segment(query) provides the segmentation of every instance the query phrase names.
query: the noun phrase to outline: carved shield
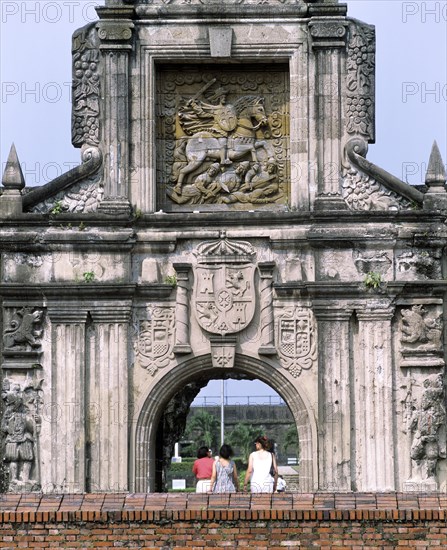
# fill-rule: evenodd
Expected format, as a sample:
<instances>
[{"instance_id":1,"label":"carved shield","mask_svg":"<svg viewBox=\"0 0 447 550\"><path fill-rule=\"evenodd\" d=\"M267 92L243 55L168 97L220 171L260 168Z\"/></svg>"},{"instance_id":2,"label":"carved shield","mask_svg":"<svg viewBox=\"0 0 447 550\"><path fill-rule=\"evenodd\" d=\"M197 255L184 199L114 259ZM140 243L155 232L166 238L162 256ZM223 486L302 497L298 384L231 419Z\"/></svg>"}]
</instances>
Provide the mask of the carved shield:
<instances>
[{"instance_id":1,"label":"carved shield","mask_svg":"<svg viewBox=\"0 0 447 550\"><path fill-rule=\"evenodd\" d=\"M197 266L196 271L196 280L194 294L195 309L198 322L200 326L211 333L224 335L238 332L246 328L253 318L255 307L254 280L254 265L230 265L216 266Z\"/></svg>"},{"instance_id":2,"label":"carved shield","mask_svg":"<svg viewBox=\"0 0 447 550\"><path fill-rule=\"evenodd\" d=\"M229 105L221 108L219 110L216 118L219 125L224 131L229 132L233 131L236 128L238 120L236 112L233 106Z\"/></svg>"},{"instance_id":3,"label":"carved shield","mask_svg":"<svg viewBox=\"0 0 447 550\"><path fill-rule=\"evenodd\" d=\"M310 314L309 310L297 308L292 318L281 317L279 327L279 344L281 352L284 356L295 359L305 357L311 353L312 346L311 335L312 328L311 323Z\"/></svg>"}]
</instances>

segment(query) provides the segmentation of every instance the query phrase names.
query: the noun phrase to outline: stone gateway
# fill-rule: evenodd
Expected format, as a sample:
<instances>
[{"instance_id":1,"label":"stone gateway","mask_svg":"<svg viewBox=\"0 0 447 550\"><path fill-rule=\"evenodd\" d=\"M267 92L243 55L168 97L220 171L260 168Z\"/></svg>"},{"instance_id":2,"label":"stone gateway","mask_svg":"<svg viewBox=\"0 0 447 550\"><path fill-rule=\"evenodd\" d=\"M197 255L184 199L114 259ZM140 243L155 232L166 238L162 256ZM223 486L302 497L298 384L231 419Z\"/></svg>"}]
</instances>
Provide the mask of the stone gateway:
<instances>
[{"instance_id":1,"label":"stone gateway","mask_svg":"<svg viewBox=\"0 0 447 550\"><path fill-rule=\"evenodd\" d=\"M3 174L0 202L2 348L1 353L1 484L4 492L163 491L166 464L184 427L186 413L196 394L213 378L258 379L272 387L288 403L300 440L299 491L439 491L447 488L444 316L447 289L444 252L447 245L445 171L437 145L433 145L425 185L409 186L367 159L367 145L375 140L375 34L372 26L347 17L347 5L332 1L107 0L97 11L98 20L73 34L73 87L72 144L80 149L82 164L39 188L27 188L14 146Z\"/></svg>"}]
</instances>

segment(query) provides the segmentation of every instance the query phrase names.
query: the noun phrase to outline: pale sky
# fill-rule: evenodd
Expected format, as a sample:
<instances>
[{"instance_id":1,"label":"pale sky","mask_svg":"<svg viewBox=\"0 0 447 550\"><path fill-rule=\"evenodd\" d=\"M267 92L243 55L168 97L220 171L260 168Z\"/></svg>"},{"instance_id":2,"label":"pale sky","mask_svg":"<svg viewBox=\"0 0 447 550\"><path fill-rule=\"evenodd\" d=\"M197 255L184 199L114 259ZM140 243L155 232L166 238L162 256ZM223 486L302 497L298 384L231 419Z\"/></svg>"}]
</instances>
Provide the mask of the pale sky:
<instances>
[{"instance_id":1,"label":"pale sky","mask_svg":"<svg viewBox=\"0 0 447 550\"><path fill-rule=\"evenodd\" d=\"M14 140L28 185L41 185L71 168L79 163L79 151L71 146L71 34L78 28L96 19L95 5L103 5L102 1L74 0L49 1L45 0L1 0L0 5L1 14L0 59L0 79L2 88L0 108L0 162L2 174L11 144ZM348 15L376 26L377 51L376 66L376 144L370 146L367 158L402 179L414 184L423 183L433 139L437 140L444 162L447 162L447 1L352 0L348 2ZM228 382L230 386L246 394L245 384Z\"/></svg>"}]
</instances>

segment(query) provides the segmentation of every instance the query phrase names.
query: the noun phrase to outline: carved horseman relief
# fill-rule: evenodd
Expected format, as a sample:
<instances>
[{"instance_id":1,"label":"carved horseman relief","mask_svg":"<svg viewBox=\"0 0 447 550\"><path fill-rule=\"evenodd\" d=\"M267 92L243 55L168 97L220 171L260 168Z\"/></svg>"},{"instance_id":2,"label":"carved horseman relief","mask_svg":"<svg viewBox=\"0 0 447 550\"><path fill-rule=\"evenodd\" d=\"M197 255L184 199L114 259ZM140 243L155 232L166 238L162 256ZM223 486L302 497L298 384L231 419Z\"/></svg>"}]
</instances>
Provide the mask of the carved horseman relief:
<instances>
[{"instance_id":1,"label":"carved horseman relief","mask_svg":"<svg viewBox=\"0 0 447 550\"><path fill-rule=\"evenodd\" d=\"M3 408L3 413L1 421L2 449L3 460L7 470L7 484L9 492L26 492L40 490L40 475L39 440L41 425L41 411L43 403L42 379L36 381L27 378L22 385L6 378L3 380L1 393Z\"/></svg>"},{"instance_id":2,"label":"carved horseman relief","mask_svg":"<svg viewBox=\"0 0 447 550\"><path fill-rule=\"evenodd\" d=\"M258 71L251 68L246 70L197 68L191 67L184 71L163 70L158 83L159 113L157 130L158 140L158 175L162 182L162 206L167 209L213 208L226 209L246 209L261 205L284 205L287 201L289 168L287 164L288 152L288 85L285 71L275 70Z\"/></svg>"}]
</instances>

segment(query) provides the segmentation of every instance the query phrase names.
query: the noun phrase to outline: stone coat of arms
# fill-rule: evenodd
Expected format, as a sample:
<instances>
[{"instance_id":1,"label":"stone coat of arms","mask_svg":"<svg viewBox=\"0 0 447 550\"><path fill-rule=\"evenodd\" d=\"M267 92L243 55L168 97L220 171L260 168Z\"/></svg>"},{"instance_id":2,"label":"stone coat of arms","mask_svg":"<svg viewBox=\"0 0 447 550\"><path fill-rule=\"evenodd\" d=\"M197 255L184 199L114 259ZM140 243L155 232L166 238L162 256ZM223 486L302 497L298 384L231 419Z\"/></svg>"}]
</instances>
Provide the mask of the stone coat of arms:
<instances>
[{"instance_id":1,"label":"stone coat of arms","mask_svg":"<svg viewBox=\"0 0 447 550\"><path fill-rule=\"evenodd\" d=\"M252 260L255 252L249 242L237 241L231 242L222 236L220 241L216 241L200 244L197 251L198 263L195 270L194 303L197 320L202 328L213 334L223 335L236 333L246 328L252 320L255 312L255 289L254 282L255 266Z\"/></svg>"}]
</instances>

